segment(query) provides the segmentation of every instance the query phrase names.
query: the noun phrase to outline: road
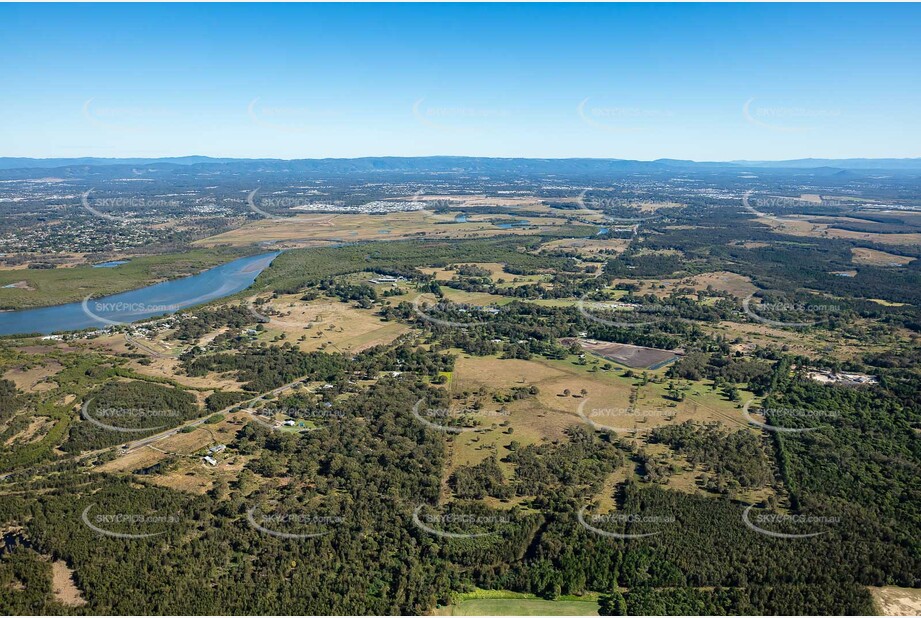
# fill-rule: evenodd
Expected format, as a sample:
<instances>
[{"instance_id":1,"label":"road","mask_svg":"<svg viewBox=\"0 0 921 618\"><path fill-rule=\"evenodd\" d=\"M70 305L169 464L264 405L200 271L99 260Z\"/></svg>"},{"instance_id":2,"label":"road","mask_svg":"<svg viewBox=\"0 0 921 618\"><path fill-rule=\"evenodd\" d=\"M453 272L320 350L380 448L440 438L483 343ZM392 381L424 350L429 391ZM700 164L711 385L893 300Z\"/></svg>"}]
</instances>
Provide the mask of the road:
<instances>
[{"instance_id":1,"label":"road","mask_svg":"<svg viewBox=\"0 0 921 618\"><path fill-rule=\"evenodd\" d=\"M281 393L306 380L309 376L302 377L242 402L234 404L216 412L210 412L206 415L186 422L176 427L141 439L134 442L126 449L121 449L119 454L128 454L167 438L173 436L186 427L196 427L202 424L209 418L215 414L226 413L237 407L244 405L250 406L261 401L268 395L276 396ZM43 465L56 465L66 461L79 461L102 454L114 448L110 446L102 449L84 452L69 458L63 458L48 462ZM22 470L10 472L0 475L0 481L4 481L11 476L23 471Z\"/></svg>"},{"instance_id":2,"label":"road","mask_svg":"<svg viewBox=\"0 0 921 618\"><path fill-rule=\"evenodd\" d=\"M303 376L291 382L256 396L253 398L227 407L216 412L212 412L202 417L187 422L179 426L151 436L146 437L132 443L129 448L122 451L125 453L131 453L139 449L174 435L178 433L185 428L190 427L195 427L202 424L209 418L215 414L221 414L226 413L237 407L244 405L250 406L261 401L268 395L276 396L281 393L304 381L308 376ZM104 452L109 449L103 449L92 454Z\"/></svg>"}]
</instances>

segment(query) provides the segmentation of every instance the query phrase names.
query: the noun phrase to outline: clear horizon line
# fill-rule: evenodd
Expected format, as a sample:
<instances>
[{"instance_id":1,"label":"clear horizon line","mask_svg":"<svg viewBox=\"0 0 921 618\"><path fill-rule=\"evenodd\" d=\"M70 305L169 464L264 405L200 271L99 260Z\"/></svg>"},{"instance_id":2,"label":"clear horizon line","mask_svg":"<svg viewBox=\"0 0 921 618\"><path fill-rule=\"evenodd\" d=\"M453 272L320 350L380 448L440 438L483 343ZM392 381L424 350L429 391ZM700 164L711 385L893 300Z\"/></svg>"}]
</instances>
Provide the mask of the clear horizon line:
<instances>
[{"instance_id":1,"label":"clear horizon line","mask_svg":"<svg viewBox=\"0 0 921 618\"><path fill-rule=\"evenodd\" d=\"M304 161L378 159L388 158L395 159L460 158L507 160L582 160L654 163L660 161L678 161L696 163L762 163L819 160L864 160L869 161L892 160L906 161L921 160L921 156L805 156L776 159L695 159L672 157L660 157L653 159L642 159L613 157L571 156L510 156L451 154L417 155L400 155L394 154L382 155L334 156L273 157L190 154L181 155L156 155L107 156L97 155L48 156L9 155L0 155L0 159L19 159L42 160L82 159L121 160L133 159L150 160L194 158L223 159L231 159L243 161Z\"/></svg>"}]
</instances>

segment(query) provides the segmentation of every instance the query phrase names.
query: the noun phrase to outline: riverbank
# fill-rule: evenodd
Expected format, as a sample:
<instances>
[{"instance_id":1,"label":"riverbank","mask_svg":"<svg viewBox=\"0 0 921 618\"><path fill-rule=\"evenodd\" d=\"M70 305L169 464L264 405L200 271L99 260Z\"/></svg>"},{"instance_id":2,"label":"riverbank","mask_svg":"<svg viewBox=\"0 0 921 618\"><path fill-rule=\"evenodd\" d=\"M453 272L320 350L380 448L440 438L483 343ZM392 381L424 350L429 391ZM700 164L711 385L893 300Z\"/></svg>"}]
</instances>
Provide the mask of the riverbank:
<instances>
[{"instance_id":1,"label":"riverbank","mask_svg":"<svg viewBox=\"0 0 921 618\"><path fill-rule=\"evenodd\" d=\"M93 297L107 296L140 288L161 282L193 275L236 259L265 252L265 248L253 247L216 247L195 249L187 252L158 255L130 256L130 262L109 268L97 268L89 264L73 267L49 269L0 269L0 311L20 310L47 307L80 301L90 293Z\"/></svg>"},{"instance_id":2,"label":"riverbank","mask_svg":"<svg viewBox=\"0 0 921 618\"><path fill-rule=\"evenodd\" d=\"M259 274L278 256L279 251L240 258L189 276L171 280L113 295L93 298L85 297L80 302L16 311L0 312L0 335L48 334L123 325L169 314L233 295L250 286Z\"/></svg>"}]
</instances>

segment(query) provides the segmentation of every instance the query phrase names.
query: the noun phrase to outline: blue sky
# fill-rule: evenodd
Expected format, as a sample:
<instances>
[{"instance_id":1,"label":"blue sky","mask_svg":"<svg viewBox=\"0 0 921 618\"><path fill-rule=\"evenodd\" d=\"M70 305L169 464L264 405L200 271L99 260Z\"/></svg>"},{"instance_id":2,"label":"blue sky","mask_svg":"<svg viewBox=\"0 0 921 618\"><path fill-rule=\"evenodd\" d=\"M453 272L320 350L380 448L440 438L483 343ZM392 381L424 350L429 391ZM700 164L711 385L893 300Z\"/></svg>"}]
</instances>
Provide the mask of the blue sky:
<instances>
[{"instance_id":1,"label":"blue sky","mask_svg":"<svg viewBox=\"0 0 921 618\"><path fill-rule=\"evenodd\" d=\"M449 155L546 157L681 158L704 160L921 156L921 5L588 4L186 5L0 5L0 156L172 156L191 155L288 158Z\"/></svg>"}]
</instances>

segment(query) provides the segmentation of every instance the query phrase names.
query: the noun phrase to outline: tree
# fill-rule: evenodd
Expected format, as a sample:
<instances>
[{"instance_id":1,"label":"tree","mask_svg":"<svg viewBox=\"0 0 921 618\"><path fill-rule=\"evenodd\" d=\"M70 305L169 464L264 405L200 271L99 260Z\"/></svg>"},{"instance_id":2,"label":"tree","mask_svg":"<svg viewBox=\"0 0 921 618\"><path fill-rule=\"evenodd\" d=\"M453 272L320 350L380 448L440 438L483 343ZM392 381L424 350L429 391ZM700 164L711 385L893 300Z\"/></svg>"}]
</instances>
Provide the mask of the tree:
<instances>
[{"instance_id":1,"label":"tree","mask_svg":"<svg viewBox=\"0 0 921 618\"><path fill-rule=\"evenodd\" d=\"M622 594L619 590L615 590L611 593L606 595L602 595L599 600L599 614L605 616L627 616L627 604Z\"/></svg>"}]
</instances>

